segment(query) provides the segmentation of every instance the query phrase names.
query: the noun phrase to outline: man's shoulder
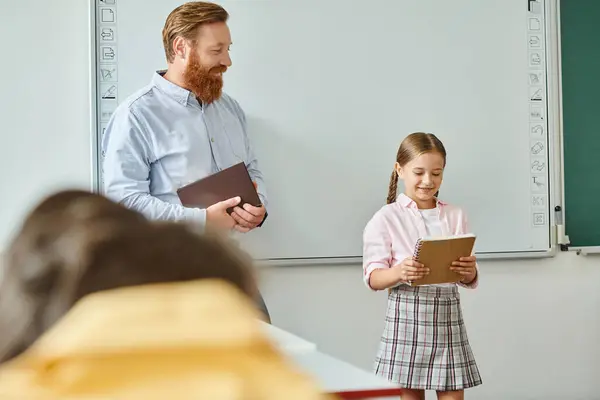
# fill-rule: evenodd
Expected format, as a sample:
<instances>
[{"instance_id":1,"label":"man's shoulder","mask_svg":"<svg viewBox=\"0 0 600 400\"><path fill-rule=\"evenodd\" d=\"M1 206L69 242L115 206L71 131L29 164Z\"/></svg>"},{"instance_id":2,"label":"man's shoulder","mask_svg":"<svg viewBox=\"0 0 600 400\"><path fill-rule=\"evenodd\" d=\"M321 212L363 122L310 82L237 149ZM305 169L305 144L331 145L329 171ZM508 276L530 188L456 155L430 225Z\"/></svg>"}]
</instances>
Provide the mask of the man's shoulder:
<instances>
[{"instance_id":1,"label":"man's shoulder","mask_svg":"<svg viewBox=\"0 0 600 400\"><path fill-rule=\"evenodd\" d=\"M119 104L115 110L115 114L123 116L132 114L139 117L140 111L148 108L156 101L154 92L156 88L153 85L149 84L137 90L128 96Z\"/></svg>"},{"instance_id":2,"label":"man's shoulder","mask_svg":"<svg viewBox=\"0 0 600 400\"><path fill-rule=\"evenodd\" d=\"M121 101L112 114L103 136L103 146L107 145L109 139L116 138L117 141L126 139L132 137L134 131L138 140L150 133L147 131L146 114L144 110L150 108L153 95L152 92L154 89L152 85L146 85L131 94Z\"/></svg>"}]
</instances>

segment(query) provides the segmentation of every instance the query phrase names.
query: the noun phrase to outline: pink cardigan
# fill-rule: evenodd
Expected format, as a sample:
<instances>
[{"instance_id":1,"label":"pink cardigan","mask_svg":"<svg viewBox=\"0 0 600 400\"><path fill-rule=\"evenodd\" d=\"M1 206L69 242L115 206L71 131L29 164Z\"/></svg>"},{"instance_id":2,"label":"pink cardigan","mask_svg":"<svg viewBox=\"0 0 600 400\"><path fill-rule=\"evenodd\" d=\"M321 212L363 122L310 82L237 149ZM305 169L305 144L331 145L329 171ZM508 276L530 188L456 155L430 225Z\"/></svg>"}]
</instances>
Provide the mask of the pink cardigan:
<instances>
[{"instance_id":1,"label":"pink cardigan","mask_svg":"<svg viewBox=\"0 0 600 400\"><path fill-rule=\"evenodd\" d=\"M419 237L427 236L424 220L418 210L416 203L404 194L400 194L396 202L384 206L373 216L364 229L363 238L363 272L365 284L371 289L369 282L371 273L376 269L383 268L389 268L400 263L403 259L412 256L415 244ZM461 208L450 205L438 199L437 204L440 209L440 216L443 236L470 233L466 214ZM479 267L477 275L474 281L467 285L461 283L457 285L470 288L477 287L479 279Z\"/></svg>"}]
</instances>

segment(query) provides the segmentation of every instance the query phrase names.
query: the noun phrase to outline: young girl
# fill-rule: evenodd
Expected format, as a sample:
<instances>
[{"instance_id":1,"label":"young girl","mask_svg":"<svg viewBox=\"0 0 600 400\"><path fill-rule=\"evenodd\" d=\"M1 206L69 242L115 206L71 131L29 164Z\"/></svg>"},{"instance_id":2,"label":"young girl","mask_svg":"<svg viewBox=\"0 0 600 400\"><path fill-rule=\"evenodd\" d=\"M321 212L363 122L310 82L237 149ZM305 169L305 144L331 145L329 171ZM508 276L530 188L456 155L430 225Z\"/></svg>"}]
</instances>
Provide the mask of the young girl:
<instances>
[{"instance_id":1,"label":"young girl","mask_svg":"<svg viewBox=\"0 0 600 400\"><path fill-rule=\"evenodd\" d=\"M434 134L414 133L404 139L399 148L390 183L387 203L369 221L364 231L363 266L365 283L372 290L389 290L386 322L375 364L375 373L405 388L402 399L425 399L425 390L435 390L439 399L463 399L464 389L480 385L482 381L470 347L462 316L458 286L474 288L478 285L478 269L475 256L464 257L453 263L452 269L463 276L458 284L444 284L411 286L406 283L420 278L428 273L427 266L413 260L414 245L419 237L470 233L464 211L437 198L446 162L445 147ZM398 178L404 181L405 192L396 196Z\"/></svg>"}]
</instances>

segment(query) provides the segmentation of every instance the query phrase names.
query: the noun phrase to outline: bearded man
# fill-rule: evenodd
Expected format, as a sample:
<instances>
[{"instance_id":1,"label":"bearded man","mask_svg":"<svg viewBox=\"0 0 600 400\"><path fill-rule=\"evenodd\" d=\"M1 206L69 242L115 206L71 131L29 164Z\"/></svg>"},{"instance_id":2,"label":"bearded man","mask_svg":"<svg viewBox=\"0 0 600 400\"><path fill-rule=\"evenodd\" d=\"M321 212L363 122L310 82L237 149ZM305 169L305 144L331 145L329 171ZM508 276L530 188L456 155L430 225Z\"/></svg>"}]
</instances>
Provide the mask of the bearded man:
<instances>
[{"instance_id":1,"label":"bearded man","mask_svg":"<svg viewBox=\"0 0 600 400\"><path fill-rule=\"evenodd\" d=\"M264 180L247 134L245 115L238 102L223 92L223 74L232 63L229 54L232 42L227 22L229 15L221 6L208 2L195 1L181 5L170 13L166 20L162 34L168 68L154 73L150 83L123 101L111 116L102 139L104 192L107 197L143 214L149 219L191 221L203 227L247 232L262 225L266 217L267 198ZM240 206L240 198L228 199L204 209L182 206L176 189L243 161L255 185L262 203L261 208L246 204ZM233 207L231 214L226 211Z\"/></svg>"}]
</instances>

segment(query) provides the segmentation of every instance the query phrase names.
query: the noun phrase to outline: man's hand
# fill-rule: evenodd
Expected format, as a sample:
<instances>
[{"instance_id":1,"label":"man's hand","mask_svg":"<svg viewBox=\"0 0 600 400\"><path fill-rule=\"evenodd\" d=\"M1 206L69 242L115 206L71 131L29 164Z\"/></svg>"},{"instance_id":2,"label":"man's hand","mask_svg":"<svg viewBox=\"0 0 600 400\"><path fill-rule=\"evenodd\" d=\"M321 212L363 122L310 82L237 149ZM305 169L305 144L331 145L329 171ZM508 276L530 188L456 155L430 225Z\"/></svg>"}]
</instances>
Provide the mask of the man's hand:
<instances>
[{"instance_id":1,"label":"man's hand","mask_svg":"<svg viewBox=\"0 0 600 400\"><path fill-rule=\"evenodd\" d=\"M224 229L228 230L233 229L236 225L236 220L226 212L228 208L236 207L240 203L241 199L240 197L235 197L214 204L206 209L206 217L207 227L211 228Z\"/></svg>"},{"instance_id":2,"label":"man's hand","mask_svg":"<svg viewBox=\"0 0 600 400\"><path fill-rule=\"evenodd\" d=\"M238 206L235 207L231 216L235 221L237 223L234 228L235 229L240 232L245 233L255 228L263 221L266 211L264 206L255 207L247 203L243 205L243 208Z\"/></svg>"}]
</instances>

